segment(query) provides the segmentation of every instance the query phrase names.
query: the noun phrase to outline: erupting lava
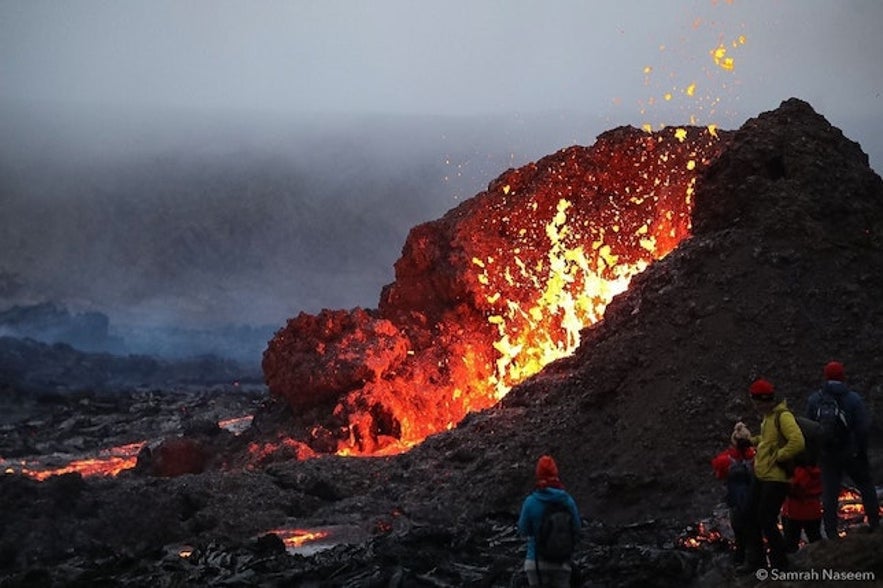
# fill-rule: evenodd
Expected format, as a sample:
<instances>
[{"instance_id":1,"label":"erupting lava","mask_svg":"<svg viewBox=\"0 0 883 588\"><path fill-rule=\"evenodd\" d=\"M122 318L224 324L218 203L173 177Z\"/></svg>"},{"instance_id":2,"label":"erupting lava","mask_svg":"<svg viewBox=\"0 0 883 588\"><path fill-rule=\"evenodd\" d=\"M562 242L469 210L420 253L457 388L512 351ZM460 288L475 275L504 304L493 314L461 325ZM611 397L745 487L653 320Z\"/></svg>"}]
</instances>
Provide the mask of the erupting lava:
<instances>
[{"instance_id":1,"label":"erupting lava","mask_svg":"<svg viewBox=\"0 0 883 588\"><path fill-rule=\"evenodd\" d=\"M651 134L628 126L604 133L592 147L571 147L500 176L482 193L456 207L440 219L413 228L395 265L396 281L383 289L378 310L323 311L317 316L302 313L277 332L264 354L263 366L270 393L287 401L295 416L287 444L300 446L295 453L373 454L406 449L431 434L455 426L467 413L491 406L517 384L578 347L581 330L599 321L609 300L627 288L630 280L650 263L665 256L690 234L694 184L698 174L726 147L730 134L711 127L668 128Z\"/></svg>"},{"instance_id":2,"label":"erupting lava","mask_svg":"<svg viewBox=\"0 0 883 588\"><path fill-rule=\"evenodd\" d=\"M690 234L694 184L699 174L726 148L733 134L716 130L716 125L659 128L644 124L643 131L627 126L602 134L592 147L574 146L517 169L509 169L483 191L437 220L413 228L395 265L395 282L384 287L377 310L323 311L318 315L299 314L275 334L263 356L263 370L271 395L285 400L292 409L293 425L279 433L278 448L302 457L321 452L351 455L386 453L405 450L433 433L452 428L470 412L486 408L503 398L512 387L579 347L580 331L596 323L613 297L627 288L632 277L671 251ZM709 53L716 74L732 75L735 65L734 53L747 42L741 33L727 47L721 33ZM662 97L667 103L678 97L713 116L720 99L697 95L696 81L682 88L662 87ZM274 452L272 444L253 448L261 459ZM644 68L645 85L655 68Z\"/></svg>"}]
</instances>

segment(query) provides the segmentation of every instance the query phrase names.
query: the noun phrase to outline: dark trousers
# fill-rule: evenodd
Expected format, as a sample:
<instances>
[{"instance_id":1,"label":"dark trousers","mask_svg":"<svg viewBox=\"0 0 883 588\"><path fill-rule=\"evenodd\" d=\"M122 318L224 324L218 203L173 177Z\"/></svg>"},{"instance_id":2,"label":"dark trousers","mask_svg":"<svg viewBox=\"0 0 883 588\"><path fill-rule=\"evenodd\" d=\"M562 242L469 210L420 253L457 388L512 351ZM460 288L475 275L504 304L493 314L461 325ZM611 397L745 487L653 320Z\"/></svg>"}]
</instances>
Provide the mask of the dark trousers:
<instances>
[{"instance_id":1,"label":"dark trousers","mask_svg":"<svg viewBox=\"0 0 883 588\"><path fill-rule=\"evenodd\" d=\"M791 553L798 552L801 533L805 532L808 542L812 543L821 539L821 519L803 520L799 520L786 517L782 517L783 534L786 546L786 552Z\"/></svg>"},{"instance_id":2,"label":"dark trousers","mask_svg":"<svg viewBox=\"0 0 883 588\"><path fill-rule=\"evenodd\" d=\"M763 544L763 539L766 539L769 555L769 563L773 568L784 569L788 566L785 541L783 536L778 527L779 513L790 488L790 484L786 482L766 481L755 479L749 495L749 507L751 515L748 521L750 526L747 532L746 547L746 566L766 567Z\"/></svg>"},{"instance_id":3,"label":"dark trousers","mask_svg":"<svg viewBox=\"0 0 883 588\"><path fill-rule=\"evenodd\" d=\"M837 538L838 510L838 501L842 486L844 475L848 476L860 493L868 524L872 528L877 528L879 524L879 502L871 475L867 456L835 455L823 455L820 462L823 491L822 495L823 517L825 533L828 538Z\"/></svg>"},{"instance_id":4,"label":"dark trousers","mask_svg":"<svg viewBox=\"0 0 883 588\"><path fill-rule=\"evenodd\" d=\"M730 507L729 512L731 526L734 536L734 546L733 561L735 565L739 565L745 562L745 555L746 541L748 537L748 532L754 525L749 525L747 519L748 515L745 511L744 505L742 508Z\"/></svg>"}]
</instances>

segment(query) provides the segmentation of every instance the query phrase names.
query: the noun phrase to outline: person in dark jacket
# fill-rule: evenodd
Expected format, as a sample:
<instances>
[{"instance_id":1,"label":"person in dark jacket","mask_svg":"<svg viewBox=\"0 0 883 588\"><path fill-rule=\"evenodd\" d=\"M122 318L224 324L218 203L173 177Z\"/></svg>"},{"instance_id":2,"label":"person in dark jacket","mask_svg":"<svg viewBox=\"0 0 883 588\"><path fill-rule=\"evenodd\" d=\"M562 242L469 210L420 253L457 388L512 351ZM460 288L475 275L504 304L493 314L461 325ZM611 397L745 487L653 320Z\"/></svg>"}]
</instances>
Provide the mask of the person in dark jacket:
<instances>
[{"instance_id":1,"label":"person in dark jacket","mask_svg":"<svg viewBox=\"0 0 883 588\"><path fill-rule=\"evenodd\" d=\"M551 456L545 455L539 458L536 467L536 487L524 500L517 525L519 532L527 537L527 550L524 567L530 587L539 586L558 588L569 588L572 571L571 562L548 562L537 558L536 539L546 506L553 502L563 503L570 509L573 526L574 538L579 536L581 525L580 514L573 498L565 490L560 480L557 465Z\"/></svg>"},{"instance_id":2,"label":"person in dark jacket","mask_svg":"<svg viewBox=\"0 0 883 588\"><path fill-rule=\"evenodd\" d=\"M846 385L843 364L837 361L830 361L824 368L824 384L821 389L811 394L807 402L807 417L819 421L819 408L824 395L834 396L845 414L848 426L848 433L842 443L821 447L819 462L821 468L823 521L826 538L838 539L838 501L844 474L851 479L860 493L868 525L866 530L873 531L879 527L879 503L868 460L868 439L870 427L870 417L860 396Z\"/></svg>"}]
</instances>

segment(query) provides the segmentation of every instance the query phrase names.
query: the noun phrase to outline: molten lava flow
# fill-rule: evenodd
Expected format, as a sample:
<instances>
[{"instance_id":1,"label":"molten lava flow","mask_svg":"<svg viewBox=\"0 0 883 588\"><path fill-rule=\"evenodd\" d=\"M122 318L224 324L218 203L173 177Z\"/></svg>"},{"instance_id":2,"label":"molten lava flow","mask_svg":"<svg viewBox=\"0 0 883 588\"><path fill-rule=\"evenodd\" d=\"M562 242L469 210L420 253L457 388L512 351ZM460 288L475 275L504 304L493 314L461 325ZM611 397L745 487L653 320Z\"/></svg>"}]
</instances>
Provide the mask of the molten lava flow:
<instances>
[{"instance_id":1,"label":"molten lava flow","mask_svg":"<svg viewBox=\"0 0 883 588\"><path fill-rule=\"evenodd\" d=\"M6 474L21 474L42 481L52 476L70 473L78 473L85 477L96 476L115 476L121 472L136 466L139 452L149 442L143 441L131 443L100 450L97 456L77 459L71 459L63 466L51 467L45 465L42 459L32 459L13 462L0 458L0 466ZM247 428L253 419L253 415L247 415L218 421L218 426L237 435Z\"/></svg>"},{"instance_id":2,"label":"molten lava flow","mask_svg":"<svg viewBox=\"0 0 883 588\"><path fill-rule=\"evenodd\" d=\"M320 539L324 539L329 536L327 531L311 531L308 529L278 529L269 532L279 535L286 547L301 547L307 543L311 543Z\"/></svg>"},{"instance_id":3,"label":"molten lava flow","mask_svg":"<svg viewBox=\"0 0 883 588\"><path fill-rule=\"evenodd\" d=\"M418 444L421 440L414 439L410 440L405 439L403 440L392 440L387 444L371 453L372 456L379 457L397 455L408 451ZM348 446L342 447L337 450L335 454L343 457L359 456L364 455L355 448L355 444L352 443Z\"/></svg>"},{"instance_id":4,"label":"molten lava flow","mask_svg":"<svg viewBox=\"0 0 883 588\"><path fill-rule=\"evenodd\" d=\"M20 473L38 480L42 481L51 476L77 472L85 477L92 476L115 476L122 471L134 467L137 461L137 455L145 443L138 442L102 450L97 457L81 459L70 461L67 465L53 468L40 468L38 463L24 461L20 463L20 467L6 466L6 473Z\"/></svg>"},{"instance_id":5,"label":"molten lava flow","mask_svg":"<svg viewBox=\"0 0 883 588\"><path fill-rule=\"evenodd\" d=\"M864 522L865 512L860 493L858 491L848 488L844 488L841 492L838 504L838 518L846 527L860 525ZM840 536L844 536L846 533L845 529L838 532ZM880 514L883 515L883 505L880 508Z\"/></svg>"},{"instance_id":6,"label":"molten lava flow","mask_svg":"<svg viewBox=\"0 0 883 588\"><path fill-rule=\"evenodd\" d=\"M249 427L253 419L253 415L247 415L243 416L237 417L222 420L218 422L218 426L223 429L230 431L235 435L239 435Z\"/></svg>"},{"instance_id":7,"label":"molten lava flow","mask_svg":"<svg viewBox=\"0 0 883 588\"><path fill-rule=\"evenodd\" d=\"M269 532L279 536L283 541L287 548L292 549L300 548L309 543L312 543L329 537L330 533L324 530L315 530L294 528L296 529L277 529Z\"/></svg>"}]
</instances>

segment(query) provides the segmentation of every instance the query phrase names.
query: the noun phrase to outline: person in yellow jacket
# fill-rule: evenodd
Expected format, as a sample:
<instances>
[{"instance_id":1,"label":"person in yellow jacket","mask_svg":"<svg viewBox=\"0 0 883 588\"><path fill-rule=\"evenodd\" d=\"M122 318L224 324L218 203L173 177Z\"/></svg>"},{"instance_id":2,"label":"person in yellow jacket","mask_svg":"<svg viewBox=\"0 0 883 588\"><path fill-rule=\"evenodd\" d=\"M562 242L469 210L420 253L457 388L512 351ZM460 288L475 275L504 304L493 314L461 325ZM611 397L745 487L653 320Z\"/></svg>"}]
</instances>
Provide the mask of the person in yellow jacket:
<instances>
[{"instance_id":1,"label":"person in yellow jacket","mask_svg":"<svg viewBox=\"0 0 883 588\"><path fill-rule=\"evenodd\" d=\"M754 463L754 478L748 501L750 530L747 534L745 563L736 571L743 573L754 573L758 569L766 566L762 541L765 537L769 553L769 567L780 570L787 570L788 563L784 538L778 526L780 511L790 487L790 474L786 469L788 462L804 449L805 439L793 415L788 408L786 400L779 397L771 383L764 379L758 379L749 386L749 395L762 420L759 434L752 437L756 452Z\"/></svg>"}]
</instances>

